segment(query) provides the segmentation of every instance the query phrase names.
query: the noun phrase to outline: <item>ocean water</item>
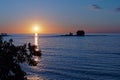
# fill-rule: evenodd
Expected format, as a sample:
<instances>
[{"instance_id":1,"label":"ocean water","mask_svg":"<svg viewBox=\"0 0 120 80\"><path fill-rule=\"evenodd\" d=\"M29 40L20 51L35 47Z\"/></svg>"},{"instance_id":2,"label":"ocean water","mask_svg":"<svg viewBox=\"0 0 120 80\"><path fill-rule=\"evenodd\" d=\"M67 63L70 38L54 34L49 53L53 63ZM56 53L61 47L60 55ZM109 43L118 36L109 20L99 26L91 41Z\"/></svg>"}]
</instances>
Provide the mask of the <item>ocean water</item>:
<instances>
[{"instance_id":1,"label":"ocean water","mask_svg":"<svg viewBox=\"0 0 120 80\"><path fill-rule=\"evenodd\" d=\"M39 49L42 50L42 56L39 61L38 66L34 67L32 66L28 66L24 64L23 69L27 72L31 79L36 80L39 78L39 80L120 80L120 34L116 34L94 35L91 34L83 37L71 36L66 36L46 35L39 35L38 37L38 41ZM13 38L14 40L15 45L18 45L30 42L34 44L34 35L12 35L4 38L7 39Z\"/></svg>"}]
</instances>

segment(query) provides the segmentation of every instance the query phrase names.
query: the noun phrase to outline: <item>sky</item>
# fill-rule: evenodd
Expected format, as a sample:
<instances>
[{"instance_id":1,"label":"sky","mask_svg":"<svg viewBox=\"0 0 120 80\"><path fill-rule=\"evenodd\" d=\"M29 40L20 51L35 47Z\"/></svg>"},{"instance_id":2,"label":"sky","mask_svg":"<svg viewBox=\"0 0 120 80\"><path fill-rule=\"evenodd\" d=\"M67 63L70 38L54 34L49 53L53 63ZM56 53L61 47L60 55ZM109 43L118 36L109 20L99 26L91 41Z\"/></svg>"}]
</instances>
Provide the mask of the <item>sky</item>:
<instances>
[{"instance_id":1,"label":"sky","mask_svg":"<svg viewBox=\"0 0 120 80\"><path fill-rule=\"evenodd\" d=\"M120 33L120 0L0 0L0 33L33 33L33 29L32 27L37 24L38 25L40 26L40 30L39 33L43 34L62 33L62 34L65 33L73 32L74 33L78 30L83 30L88 33Z\"/></svg>"}]
</instances>

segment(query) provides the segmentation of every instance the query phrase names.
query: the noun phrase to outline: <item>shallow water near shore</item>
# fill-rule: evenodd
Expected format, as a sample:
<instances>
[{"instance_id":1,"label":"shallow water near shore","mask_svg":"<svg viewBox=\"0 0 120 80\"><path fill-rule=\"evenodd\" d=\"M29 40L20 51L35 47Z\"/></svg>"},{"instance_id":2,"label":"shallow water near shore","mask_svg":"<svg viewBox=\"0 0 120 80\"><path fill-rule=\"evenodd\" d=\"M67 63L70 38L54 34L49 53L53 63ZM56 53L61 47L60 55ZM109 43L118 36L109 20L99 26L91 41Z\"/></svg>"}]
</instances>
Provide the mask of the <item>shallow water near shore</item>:
<instances>
[{"instance_id":1,"label":"shallow water near shore","mask_svg":"<svg viewBox=\"0 0 120 80\"><path fill-rule=\"evenodd\" d=\"M46 35L39 35L38 38L38 45L40 50L42 50L42 56L39 61L38 66L33 67L31 66L23 65L23 69L27 72L30 79L31 80L120 80L120 38L120 34L106 34L102 35L88 35L83 37L71 36L66 36ZM18 45L30 42L34 44L34 35L17 35L13 34L13 35L5 37L6 41L7 40L11 38L14 40L15 45Z\"/></svg>"}]
</instances>

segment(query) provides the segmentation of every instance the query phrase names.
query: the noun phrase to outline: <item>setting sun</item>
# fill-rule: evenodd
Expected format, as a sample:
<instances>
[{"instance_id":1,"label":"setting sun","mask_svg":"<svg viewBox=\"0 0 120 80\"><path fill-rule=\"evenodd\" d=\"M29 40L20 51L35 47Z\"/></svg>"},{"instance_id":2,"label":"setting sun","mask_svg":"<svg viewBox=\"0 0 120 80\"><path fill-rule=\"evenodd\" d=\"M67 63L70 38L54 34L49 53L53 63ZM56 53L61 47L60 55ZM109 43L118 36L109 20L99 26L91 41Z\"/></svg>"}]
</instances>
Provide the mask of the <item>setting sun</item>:
<instances>
[{"instance_id":1,"label":"setting sun","mask_svg":"<svg viewBox=\"0 0 120 80\"><path fill-rule=\"evenodd\" d=\"M34 31L37 32L39 32L39 26L37 25L34 26Z\"/></svg>"}]
</instances>

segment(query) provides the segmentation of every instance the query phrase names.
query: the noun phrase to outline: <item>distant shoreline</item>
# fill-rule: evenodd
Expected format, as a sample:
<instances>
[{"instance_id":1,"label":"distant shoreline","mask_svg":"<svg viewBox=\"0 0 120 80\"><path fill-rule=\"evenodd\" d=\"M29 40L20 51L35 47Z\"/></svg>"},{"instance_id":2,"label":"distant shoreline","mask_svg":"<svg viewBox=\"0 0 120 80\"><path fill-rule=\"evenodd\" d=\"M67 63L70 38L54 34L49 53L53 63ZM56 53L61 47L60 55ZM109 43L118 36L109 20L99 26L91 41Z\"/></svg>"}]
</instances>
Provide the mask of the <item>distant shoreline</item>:
<instances>
[{"instance_id":1,"label":"distant shoreline","mask_svg":"<svg viewBox=\"0 0 120 80\"><path fill-rule=\"evenodd\" d=\"M1 33L0 36L4 36L2 37L7 36L11 36L5 33Z\"/></svg>"}]
</instances>

